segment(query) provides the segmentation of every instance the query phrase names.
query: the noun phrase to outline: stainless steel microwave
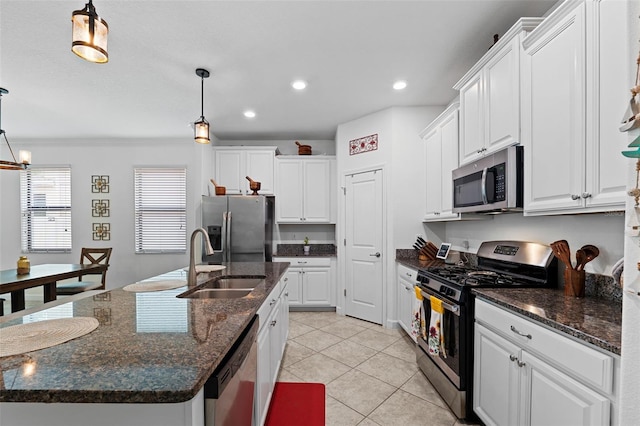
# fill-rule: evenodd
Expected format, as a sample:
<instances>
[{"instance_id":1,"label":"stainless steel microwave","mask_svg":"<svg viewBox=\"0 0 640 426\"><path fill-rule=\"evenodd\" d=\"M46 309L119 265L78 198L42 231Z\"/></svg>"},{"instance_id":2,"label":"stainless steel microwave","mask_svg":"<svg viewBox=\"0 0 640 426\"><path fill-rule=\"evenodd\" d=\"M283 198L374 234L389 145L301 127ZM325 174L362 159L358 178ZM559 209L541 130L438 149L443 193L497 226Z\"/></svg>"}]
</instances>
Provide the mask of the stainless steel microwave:
<instances>
[{"instance_id":1,"label":"stainless steel microwave","mask_svg":"<svg viewBox=\"0 0 640 426\"><path fill-rule=\"evenodd\" d=\"M502 212L512 210L521 210L523 206L523 146L515 145L486 156L474 162L460 167L452 171L453 187L453 212L461 213Z\"/></svg>"}]
</instances>

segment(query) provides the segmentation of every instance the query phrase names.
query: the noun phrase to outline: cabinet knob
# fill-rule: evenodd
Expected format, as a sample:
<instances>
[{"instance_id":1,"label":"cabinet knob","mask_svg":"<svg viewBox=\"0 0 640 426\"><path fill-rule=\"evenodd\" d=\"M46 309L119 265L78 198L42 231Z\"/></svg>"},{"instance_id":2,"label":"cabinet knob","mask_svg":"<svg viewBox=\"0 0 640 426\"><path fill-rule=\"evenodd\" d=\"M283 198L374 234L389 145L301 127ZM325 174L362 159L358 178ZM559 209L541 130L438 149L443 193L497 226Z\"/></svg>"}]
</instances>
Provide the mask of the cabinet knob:
<instances>
[{"instance_id":1,"label":"cabinet knob","mask_svg":"<svg viewBox=\"0 0 640 426\"><path fill-rule=\"evenodd\" d=\"M288 290L286 293L285 291L285 296L288 297L289 295Z\"/></svg>"},{"instance_id":2,"label":"cabinet knob","mask_svg":"<svg viewBox=\"0 0 640 426\"><path fill-rule=\"evenodd\" d=\"M275 326L277 322L277 320L273 320L271 323L271 326Z\"/></svg>"},{"instance_id":3,"label":"cabinet knob","mask_svg":"<svg viewBox=\"0 0 640 426\"><path fill-rule=\"evenodd\" d=\"M581 196L577 194L572 194L571 197L572 200L577 200L581 198Z\"/></svg>"},{"instance_id":4,"label":"cabinet knob","mask_svg":"<svg viewBox=\"0 0 640 426\"><path fill-rule=\"evenodd\" d=\"M587 199L585 198L589 198L593 195L592 194L585 192L586 193L582 193L582 198Z\"/></svg>"},{"instance_id":5,"label":"cabinet knob","mask_svg":"<svg viewBox=\"0 0 640 426\"><path fill-rule=\"evenodd\" d=\"M412 277L412 274L410 273L406 273L406 274L408 277Z\"/></svg>"},{"instance_id":6,"label":"cabinet knob","mask_svg":"<svg viewBox=\"0 0 640 426\"><path fill-rule=\"evenodd\" d=\"M276 299L272 299L269 305L272 306L276 301Z\"/></svg>"},{"instance_id":7,"label":"cabinet knob","mask_svg":"<svg viewBox=\"0 0 640 426\"><path fill-rule=\"evenodd\" d=\"M285 283L287 280L288 282L288 278L284 278Z\"/></svg>"},{"instance_id":8,"label":"cabinet knob","mask_svg":"<svg viewBox=\"0 0 640 426\"><path fill-rule=\"evenodd\" d=\"M518 360L517 356L510 354L509 357L511 361L516 361Z\"/></svg>"},{"instance_id":9,"label":"cabinet knob","mask_svg":"<svg viewBox=\"0 0 640 426\"><path fill-rule=\"evenodd\" d=\"M520 367L524 367L526 364L527 363L518 360L517 363L518 366Z\"/></svg>"}]
</instances>

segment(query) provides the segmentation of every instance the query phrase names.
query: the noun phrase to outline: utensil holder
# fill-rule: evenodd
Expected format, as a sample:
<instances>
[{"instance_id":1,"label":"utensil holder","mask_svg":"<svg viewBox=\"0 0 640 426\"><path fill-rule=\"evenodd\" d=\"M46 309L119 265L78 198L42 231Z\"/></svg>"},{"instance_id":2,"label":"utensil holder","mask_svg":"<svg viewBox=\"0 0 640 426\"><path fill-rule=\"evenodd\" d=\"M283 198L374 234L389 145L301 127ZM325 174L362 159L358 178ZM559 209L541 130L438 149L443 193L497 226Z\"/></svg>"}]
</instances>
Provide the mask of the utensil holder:
<instances>
[{"instance_id":1,"label":"utensil holder","mask_svg":"<svg viewBox=\"0 0 640 426\"><path fill-rule=\"evenodd\" d=\"M564 279L565 283L564 292L565 296L578 297L584 297L585 293L585 271L583 270L577 271L571 268L566 268L564 272Z\"/></svg>"}]
</instances>

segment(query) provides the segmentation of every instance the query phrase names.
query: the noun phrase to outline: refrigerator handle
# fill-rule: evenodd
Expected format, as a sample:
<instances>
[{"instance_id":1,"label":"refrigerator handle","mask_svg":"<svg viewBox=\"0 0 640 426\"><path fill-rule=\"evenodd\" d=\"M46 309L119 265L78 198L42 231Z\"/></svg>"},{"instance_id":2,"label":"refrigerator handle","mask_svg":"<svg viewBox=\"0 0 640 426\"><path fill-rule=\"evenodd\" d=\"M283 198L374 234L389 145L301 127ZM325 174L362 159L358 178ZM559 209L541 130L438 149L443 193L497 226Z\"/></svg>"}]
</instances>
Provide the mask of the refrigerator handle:
<instances>
[{"instance_id":1,"label":"refrigerator handle","mask_svg":"<svg viewBox=\"0 0 640 426\"><path fill-rule=\"evenodd\" d=\"M232 216L231 212L227 212L227 240L226 253L227 261L232 261L232 254L231 250L232 244Z\"/></svg>"},{"instance_id":2,"label":"refrigerator handle","mask_svg":"<svg viewBox=\"0 0 640 426\"><path fill-rule=\"evenodd\" d=\"M227 259L226 260L227 254L227 220L228 212L224 212L223 215L221 235L221 244L222 260L224 263Z\"/></svg>"}]
</instances>

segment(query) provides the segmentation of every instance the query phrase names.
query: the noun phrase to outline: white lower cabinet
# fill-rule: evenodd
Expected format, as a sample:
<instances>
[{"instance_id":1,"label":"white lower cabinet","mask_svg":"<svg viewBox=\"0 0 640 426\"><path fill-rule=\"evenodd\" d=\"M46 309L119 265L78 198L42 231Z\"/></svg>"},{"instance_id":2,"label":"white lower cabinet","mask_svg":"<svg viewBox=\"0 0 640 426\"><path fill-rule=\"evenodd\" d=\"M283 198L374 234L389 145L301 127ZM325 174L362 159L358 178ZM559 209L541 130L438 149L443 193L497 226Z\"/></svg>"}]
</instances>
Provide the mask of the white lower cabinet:
<instances>
[{"instance_id":1,"label":"white lower cabinet","mask_svg":"<svg viewBox=\"0 0 640 426\"><path fill-rule=\"evenodd\" d=\"M289 262L290 266L284 278L287 282L289 290L289 307L330 307L335 306L335 288L334 269L332 266L331 258L304 258L296 257L294 258L279 258L273 260L280 262Z\"/></svg>"},{"instance_id":2,"label":"white lower cabinet","mask_svg":"<svg viewBox=\"0 0 640 426\"><path fill-rule=\"evenodd\" d=\"M417 337L412 334L412 326L414 305L416 300L414 287L416 282L417 271L400 264L397 264L397 285L396 290L397 312L397 321L401 328L415 341Z\"/></svg>"},{"instance_id":3,"label":"white lower cabinet","mask_svg":"<svg viewBox=\"0 0 640 426\"><path fill-rule=\"evenodd\" d=\"M614 358L486 302L476 299L476 319L474 335L474 369L473 406L475 412L485 425L610 425L615 396L613 382ZM567 355L556 357L557 352Z\"/></svg>"},{"instance_id":4,"label":"white lower cabinet","mask_svg":"<svg viewBox=\"0 0 640 426\"><path fill-rule=\"evenodd\" d=\"M256 389L254 399L254 424L263 425L265 421L281 362L288 335L288 288L285 276L272 291L258 311L259 321L259 330L257 338L258 353Z\"/></svg>"}]
</instances>

